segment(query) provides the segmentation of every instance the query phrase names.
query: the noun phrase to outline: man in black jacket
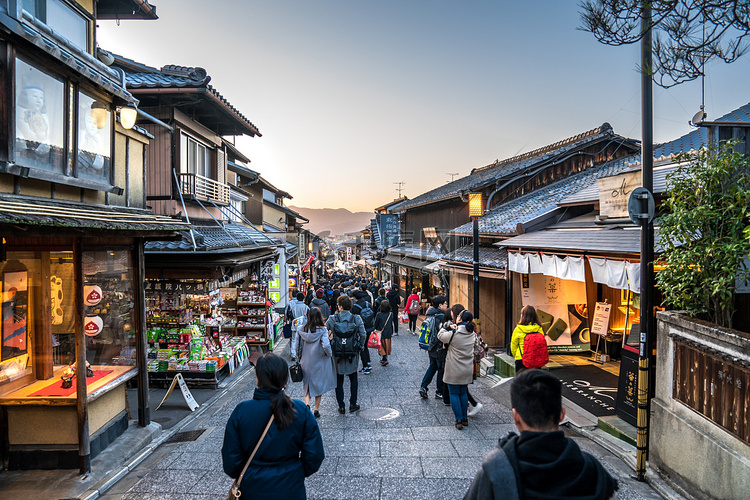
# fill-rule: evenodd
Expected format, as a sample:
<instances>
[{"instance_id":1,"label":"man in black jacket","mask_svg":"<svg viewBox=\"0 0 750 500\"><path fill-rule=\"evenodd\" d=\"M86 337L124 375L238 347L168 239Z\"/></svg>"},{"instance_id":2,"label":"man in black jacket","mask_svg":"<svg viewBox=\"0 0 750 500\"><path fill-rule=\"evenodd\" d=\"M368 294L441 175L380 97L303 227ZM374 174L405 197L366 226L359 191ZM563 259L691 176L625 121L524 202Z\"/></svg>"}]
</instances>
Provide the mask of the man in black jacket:
<instances>
[{"instance_id":1,"label":"man in black jacket","mask_svg":"<svg viewBox=\"0 0 750 500\"><path fill-rule=\"evenodd\" d=\"M396 283L394 283L392 289L387 292L386 297L389 302L391 307L391 311L393 315L392 319L393 323L393 335L398 335L398 325L399 317L398 308L400 304L401 300L399 289L399 285Z\"/></svg>"},{"instance_id":2,"label":"man in black jacket","mask_svg":"<svg viewBox=\"0 0 750 500\"><path fill-rule=\"evenodd\" d=\"M356 301L352 307L351 312L361 317L365 326L366 338L364 348L360 351L360 355L363 367L361 371L366 375L370 374L372 369L369 350L366 344L370 335L374 330L374 318L375 314L370 305L368 300L369 296L366 292L360 290L356 290L351 294Z\"/></svg>"},{"instance_id":3,"label":"man in black jacket","mask_svg":"<svg viewBox=\"0 0 750 500\"><path fill-rule=\"evenodd\" d=\"M498 446L484 457L482 464L463 500L527 499L572 499L605 500L613 498L618 487L617 482L594 457L581 451L575 441L565 436L559 425L565 414L561 399L562 384L556 377L538 369L529 369L516 376L511 384L510 393L514 422L521 435L511 433L500 440Z\"/></svg>"},{"instance_id":4,"label":"man in black jacket","mask_svg":"<svg viewBox=\"0 0 750 500\"><path fill-rule=\"evenodd\" d=\"M444 393L443 375L444 369L444 362L439 356L438 349L441 349L441 344L437 339L437 334L440 329L445 317L445 313L448 309L448 304L445 296L439 295L434 297L432 305L427 311L425 320L422 324L422 328L429 328L429 346L428 350L429 364L424 376L419 390L421 397L426 399L428 396L428 386L437 372L436 392L435 399L443 399Z\"/></svg>"}]
</instances>

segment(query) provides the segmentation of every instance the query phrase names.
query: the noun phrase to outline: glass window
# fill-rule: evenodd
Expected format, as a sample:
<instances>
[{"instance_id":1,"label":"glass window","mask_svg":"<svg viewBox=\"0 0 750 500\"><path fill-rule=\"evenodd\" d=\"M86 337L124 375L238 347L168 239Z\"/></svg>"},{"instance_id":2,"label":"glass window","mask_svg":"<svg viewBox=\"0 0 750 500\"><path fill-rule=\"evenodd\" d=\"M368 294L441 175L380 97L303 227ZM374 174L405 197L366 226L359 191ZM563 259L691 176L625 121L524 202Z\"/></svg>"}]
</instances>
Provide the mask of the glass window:
<instances>
[{"instance_id":1,"label":"glass window","mask_svg":"<svg viewBox=\"0 0 750 500\"><path fill-rule=\"evenodd\" d=\"M96 99L79 91L78 130L78 160L77 167L78 177L110 183L111 147L111 113L108 103Z\"/></svg>"},{"instance_id":2,"label":"glass window","mask_svg":"<svg viewBox=\"0 0 750 500\"><path fill-rule=\"evenodd\" d=\"M34 295L33 290L40 285L33 277L38 275L40 269L39 261L34 252L8 252L7 257L0 270L0 282L1 308L0 317L2 321L0 332L2 339L0 353L0 385L16 380L32 373L32 365L30 357L33 351L31 341L34 332L33 313L35 306L33 299Z\"/></svg>"},{"instance_id":3,"label":"glass window","mask_svg":"<svg viewBox=\"0 0 750 500\"><path fill-rule=\"evenodd\" d=\"M182 171L186 173L191 173L205 177L209 177L210 169L209 164L210 152L209 148L186 134L182 134L181 149L181 161Z\"/></svg>"},{"instance_id":4,"label":"glass window","mask_svg":"<svg viewBox=\"0 0 750 500\"><path fill-rule=\"evenodd\" d=\"M82 16L71 7L61 0L23 0L23 9L40 21L46 24L52 29L78 47L86 51L88 48L88 20Z\"/></svg>"},{"instance_id":5,"label":"glass window","mask_svg":"<svg viewBox=\"0 0 750 500\"><path fill-rule=\"evenodd\" d=\"M86 337L87 361L92 365L113 365L134 366L136 362L136 312L133 292L131 252L125 249L86 251L82 252L82 261L84 276L84 307L85 311L84 330Z\"/></svg>"},{"instance_id":6,"label":"glass window","mask_svg":"<svg viewBox=\"0 0 750 500\"><path fill-rule=\"evenodd\" d=\"M65 118L64 107L64 83L16 57L16 132L14 160L20 165L63 173L64 159L63 143Z\"/></svg>"}]
</instances>

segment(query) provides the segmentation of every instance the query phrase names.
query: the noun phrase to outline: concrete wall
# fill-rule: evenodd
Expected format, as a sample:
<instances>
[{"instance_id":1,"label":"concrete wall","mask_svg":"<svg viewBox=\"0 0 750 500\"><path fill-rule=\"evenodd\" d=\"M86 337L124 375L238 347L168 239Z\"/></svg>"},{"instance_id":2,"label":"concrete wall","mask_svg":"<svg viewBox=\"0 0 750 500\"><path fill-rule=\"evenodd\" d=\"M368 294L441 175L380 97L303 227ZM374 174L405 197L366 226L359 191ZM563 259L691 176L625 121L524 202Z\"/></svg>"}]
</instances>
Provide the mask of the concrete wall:
<instances>
[{"instance_id":1,"label":"concrete wall","mask_svg":"<svg viewBox=\"0 0 750 500\"><path fill-rule=\"evenodd\" d=\"M750 339L737 331L715 327L705 322L696 322L676 312L658 312L657 319L657 345L656 394L652 402L652 411L649 452L650 465L658 469L677 485L682 487L693 496L701 498L746 499L750 490L750 446L727 432L700 414L673 398L674 376L674 336L678 335L695 345L708 347L716 352L730 355L745 362L750 361ZM748 401L735 401L735 404L748 406ZM750 397L750 392L745 392L746 397Z\"/></svg>"}]
</instances>

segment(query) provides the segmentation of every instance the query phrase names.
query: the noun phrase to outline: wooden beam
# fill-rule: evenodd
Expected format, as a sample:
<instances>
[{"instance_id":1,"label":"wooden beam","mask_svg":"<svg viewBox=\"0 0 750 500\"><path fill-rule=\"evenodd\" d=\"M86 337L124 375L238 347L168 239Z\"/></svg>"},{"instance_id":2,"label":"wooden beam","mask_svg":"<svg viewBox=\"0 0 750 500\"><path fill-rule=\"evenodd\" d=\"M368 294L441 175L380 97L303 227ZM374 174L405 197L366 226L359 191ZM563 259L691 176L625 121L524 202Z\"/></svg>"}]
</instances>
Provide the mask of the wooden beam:
<instances>
[{"instance_id":1,"label":"wooden beam","mask_svg":"<svg viewBox=\"0 0 750 500\"><path fill-rule=\"evenodd\" d=\"M82 259L82 244L81 239L77 238L74 245L75 289L75 307L76 311L75 320L76 373L76 393L79 451L79 471L81 475L89 473L91 469L90 458L90 441L88 417L86 367L86 339L83 331L84 313L84 298L83 293L84 279Z\"/></svg>"},{"instance_id":2,"label":"wooden beam","mask_svg":"<svg viewBox=\"0 0 750 500\"><path fill-rule=\"evenodd\" d=\"M33 363L35 378L39 380L45 380L53 377L53 355L51 325L51 296L50 273L50 251L41 251L40 256L40 267L38 272L33 275L32 279L39 282L32 287L34 308L33 333Z\"/></svg>"}]
</instances>

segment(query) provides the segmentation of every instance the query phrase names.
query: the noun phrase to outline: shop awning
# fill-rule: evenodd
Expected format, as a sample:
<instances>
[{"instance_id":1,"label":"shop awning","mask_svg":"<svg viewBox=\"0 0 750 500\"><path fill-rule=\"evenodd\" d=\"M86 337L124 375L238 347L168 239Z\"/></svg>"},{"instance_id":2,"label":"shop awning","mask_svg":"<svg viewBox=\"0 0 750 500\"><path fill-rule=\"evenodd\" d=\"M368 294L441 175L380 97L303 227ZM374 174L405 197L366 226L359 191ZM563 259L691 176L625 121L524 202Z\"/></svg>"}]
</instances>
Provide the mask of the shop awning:
<instances>
[{"instance_id":1,"label":"shop awning","mask_svg":"<svg viewBox=\"0 0 750 500\"><path fill-rule=\"evenodd\" d=\"M155 241L146 243L145 250L148 255L162 253L174 254L193 253L236 253L250 250L263 249L274 249L282 244L278 241L252 227L234 223L225 223L221 225L194 225L181 228L192 230L192 238L189 231L184 231L180 241Z\"/></svg>"},{"instance_id":2,"label":"shop awning","mask_svg":"<svg viewBox=\"0 0 750 500\"><path fill-rule=\"evenodd\" d=\"M426 266L432 263L432 261L424 261L417 259L409 257L405 257L397 264L411 269L416 270L421 272Z\"/></svg>"},{"instance_id":3,"label":"shop awning","mask_svg":"<svg viewBox=\"0 0 750 500\"><path fill-rule=\"evenodd\" d=\"M441 271L441 266L446 264L446 262L442 260L438 260L429 264L424 267L423 271L426 272L433 274L437 274Z\"/></svg>"},{"instance_id":4,"label":"shop awning","mask_svg":"<svg viewBox=\"0 0 750 500\"><path fill-rule=\"evenodd\" d=\"M525 234L508 239L495 244L496 246L510 249L532 249L541 251L560 252L594 252L606 254L640 255L640 228L636 226L611 225L607 226L592 227L587 229L548 229ZM654 240L658 242L658 228L654 227ZM660 248L655 248L656 253L661 252Z\"/></svg>"},{"instance_id":5,"label":"shop awning","mask_svg":"<svg viewBox=\"0 0 750 500\"><path fill-rule=\"evenodd\" d=\"M155 214L147 210L128 208L118 208L106 205L79 204L77 203L4 196L0 201L0 224L10 224L24 226L106 230L148 232L180 231L190 228L189 224L180 220Z\"/></svg>"},{"instance_id":6,"label":"shop awning","mask_svg":"<svg viewBox=\"0 0 750 500\"><path fill-rule=\"evenodd\" d=\"M380 260L372 259L367 259L366 262L369 266L374 266L378 265L379 261Z\"/></svg>"}]
</instances>

